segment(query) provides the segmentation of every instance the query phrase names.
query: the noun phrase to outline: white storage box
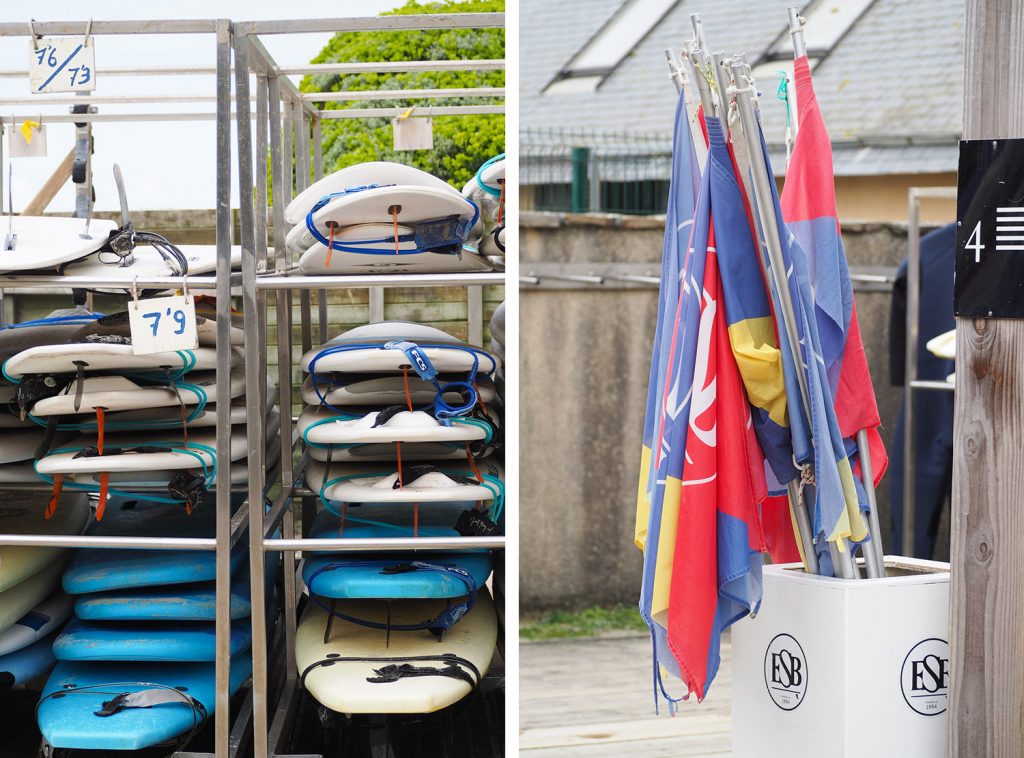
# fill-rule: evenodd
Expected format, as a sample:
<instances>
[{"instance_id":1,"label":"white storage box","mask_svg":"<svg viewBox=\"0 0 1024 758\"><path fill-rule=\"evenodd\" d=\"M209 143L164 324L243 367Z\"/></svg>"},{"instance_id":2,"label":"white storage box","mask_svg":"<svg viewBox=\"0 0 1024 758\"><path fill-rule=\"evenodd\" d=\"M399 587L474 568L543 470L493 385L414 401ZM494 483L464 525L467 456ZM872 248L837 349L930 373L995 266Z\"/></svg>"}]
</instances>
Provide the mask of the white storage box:
<instances>
[{"instance_id":1,"label":"white storage box","mask_svg":"<svg viewBox=\"0 0 1024 758\"><path fill-rule=\"evenodd\" d=\"M741 621L732 628L733 667L732 688L733 755L737 758L941 758L945 755L947 692L949 680L949 564L886 556L887 579L847 581L805 574L798 563L765 567L764 598L758 617Z\"/></svg>"}]
</instances>

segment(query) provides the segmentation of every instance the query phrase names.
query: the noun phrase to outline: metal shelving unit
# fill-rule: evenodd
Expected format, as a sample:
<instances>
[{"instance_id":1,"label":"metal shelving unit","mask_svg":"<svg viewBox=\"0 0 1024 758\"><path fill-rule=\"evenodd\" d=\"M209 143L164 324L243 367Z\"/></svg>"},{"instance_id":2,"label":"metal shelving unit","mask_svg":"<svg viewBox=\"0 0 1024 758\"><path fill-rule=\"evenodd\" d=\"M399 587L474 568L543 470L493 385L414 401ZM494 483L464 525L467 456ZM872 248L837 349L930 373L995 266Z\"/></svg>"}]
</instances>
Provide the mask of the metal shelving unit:
<instances>
[{"instance_id":1,"label":"metal shelving unit","mask_svg":"<svg viewBox=\"0 0 1024 758\"><path fill-rule=\"evenodd\" d=\"M186 277L190 291L214 291L220 303L230 303L232 285L241 278L230 274L231 220L230 204L231 136L231 22L225 19L194 20L126 21L99 21L89 24L89 36L209 34L215 41L215 65L211 67L162 67L159 73L174 76L202 73L216 75L215 93L171 98L148 94L130 98L131 102L144 104L211 101L217 106L215 112L146 112L115 114L87 113L45 115L45 123L155 122L215 120L216 124L216 223L217 275ZM230 719L229 673L230 669L230 551L246 531L248 504L243 504L232 517L230 466L219 466L216 473L216 536L212 538L174 538L20 535L0 534L0 546L10 545L75 548L99 548L212 551L216 553L216 712L214 716L215 754L178 751L179 758L222 757L237 755L249 723L247 708L243 706L233 725ZM125 287L124 278L28 274L0 276L0 289L38 290ZM22 106L25 112L2 113L4 121L38 118L40 104L60 105L67 99L85 105L112 101L98 97L50 98L44 97L3 100L0 105ZM228 384L231 368L230 320L217 319L217 383ZM217 452L219 460L230 460L230 420L228 403L217 405ZM34 23L35 35L83 35L87 21ZM146 289L181 289L184 280L176 277L138 277L136 286ZM0 25L0 38L29 37L28 24L4 23ZM101 69L98 74L116 73L127 76L150 76L154 70L126 68L111 72ZM38 490L43 488L30 485L4 485L5 490ZM27 77L27 71L3 71L0 77Z\"/></svg>"},{"instance_id":2,"label":"metal shelving unit","mask_svg":"<svg viewBox=\"0 0 1024 758\"><path fill-rule=\"evenodd\" d=\"M909 208L907 274L907 301L904 386L904 459L903 510L903 542L901 549L903 555L912 557L914 549L915 503L915 474L916 436L913 432L915 417L915 395L921 391L955 392L953 383L931 380L921 380L917 378L921 266L920 255L920 208L922 200L957 200L957 187L911 187L908 192Z\"/></svg>"},{"instance_id":3,"label":"metal shelving unit","mask_svg":"<svg viewBox=\"0 0 1024 758\"><path fill-rule=\"evenodd\" d=\"M503 28L503 13L449 14L247 22L234 24L236 113L239 147L238 180L241 188L241 245L256 254L243 256L242 291L246 343L260 348L246 351L249 448L257 452L249 458L249 492L266 491L267 482L263 424L266 408L263 378L267 373L268 293L273 293L277 324L277 351L281 438L291 443L281 445L280 490L267 509L250 510L253 653L253 755L279 757L298 701L298 677L294 650L298 593L296 581L296 551L307 550L347 552L388 549L504 549L505 538L471 538L307 539L316 495L303 487L303 462L293 465L297 440L293 430L292 383L292 301L297 291L302 351L313 346L312 290L316 290L318 342L327 341L327 291L333 289L368 288L370 321L383 320L384 287L466 286L470 343L482 343L483 285L505 283L504 273L308 277L293 274L285 242L284 208L290 199L308 186L311 169L314 180L322 178L321 125L324 119L394 117L406 112L407 108L318 109L313 102L339 100L497 97L504 93L499 88L343 93L300 93L288 74L444 70L492 70L504 67L504 61L486 60L319 64L280 67L265 49L260 36L303 33ZM272 647L266 622L267 610L264 595L264 555L282 552L284 588L281 617ZM432 108L433 115L501 114L504 105L458 105ZM255 76L255 134L251 127L250 72ZM267 197L268 153L271 182L270 214ZM272 258L266 236L273 227ZM271 647L284 649L272 657ZM279 675L270 678L271 664Z\"/></svg>"}]
</instances>

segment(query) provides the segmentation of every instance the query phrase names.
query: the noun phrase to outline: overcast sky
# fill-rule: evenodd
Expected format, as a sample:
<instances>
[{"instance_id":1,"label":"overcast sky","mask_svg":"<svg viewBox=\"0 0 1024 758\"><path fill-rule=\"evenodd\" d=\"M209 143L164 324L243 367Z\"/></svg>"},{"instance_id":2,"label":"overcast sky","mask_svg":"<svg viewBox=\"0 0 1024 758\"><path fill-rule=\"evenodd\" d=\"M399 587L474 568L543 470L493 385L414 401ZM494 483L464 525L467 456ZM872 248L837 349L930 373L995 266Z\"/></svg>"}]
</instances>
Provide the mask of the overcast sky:
<instances>
[{"instance_id":1,"label":"overcast sky","mask_svg":"<svg viewBox=\"0 0 1024 758\"><path fill-rule=\"evenodd\" d=\"M124 175L130 207L142 210L162 208L195 209L214 207L214 122L99 123L94 125L95 151L93 158L97 210L115 210L118 206L111 165L118 162ZM29 50L28 15L22 9L31 7L36 20L83 20L83 34L88 12L97 20L224 17L237 21L264 19L375 15L403 4L405 0L340 0L327 4L310 0L291 0L283 3L264 0L177 0L172 3L147 3L122 0L52 0L39 5L11 2L0 3L0 22L26 22L25 38L4 38L0 48L0 70L27 70ZM212 35L143 35L94 37L97 74L96 95L162 94L215 95L214 76L150 77L103 76L103 67L214 65L215 46ZM13 199L16 212L27 203L73 145L75 128L70 124L53 124L47 127L48 155L44 158L25 158L13 160ZM261 38L276 61L281 65L308 63L330 39L330 33L295 35L269 35ZM12 116L43 114L68 113L68 106L41 106L32 101L27 78L0 78L0 99L23 98L18 105L0 104L6 134ZM213 103L180 104L99 105L100 113L213 110ZM47 210L71 212L74 206L74 194L70 180ZM6 195L9 154L6 135L4 139L4 189ZM236 204L237 190L233 187L232 204Z\"/></svg>"}]
</instances>

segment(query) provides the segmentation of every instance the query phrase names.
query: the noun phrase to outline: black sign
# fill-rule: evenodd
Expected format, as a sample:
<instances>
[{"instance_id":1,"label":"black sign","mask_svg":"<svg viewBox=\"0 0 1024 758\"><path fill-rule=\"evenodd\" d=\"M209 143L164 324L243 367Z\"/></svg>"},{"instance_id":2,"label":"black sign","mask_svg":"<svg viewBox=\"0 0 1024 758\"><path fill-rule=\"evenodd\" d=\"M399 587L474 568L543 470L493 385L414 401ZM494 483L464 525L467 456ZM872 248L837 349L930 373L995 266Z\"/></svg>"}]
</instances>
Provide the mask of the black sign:
<instances>
[{"instance_id":1,"label":"black sign","mask_svg":"<svg viewBox=\"0 0 1024 758\"><path fill-rule=\"evenodd\" d=\"M960 141L957 212L958 221L954 295L954 308L957 316L988 318L1024 318L1024 139Z\"/></svg>"}]
</instances>

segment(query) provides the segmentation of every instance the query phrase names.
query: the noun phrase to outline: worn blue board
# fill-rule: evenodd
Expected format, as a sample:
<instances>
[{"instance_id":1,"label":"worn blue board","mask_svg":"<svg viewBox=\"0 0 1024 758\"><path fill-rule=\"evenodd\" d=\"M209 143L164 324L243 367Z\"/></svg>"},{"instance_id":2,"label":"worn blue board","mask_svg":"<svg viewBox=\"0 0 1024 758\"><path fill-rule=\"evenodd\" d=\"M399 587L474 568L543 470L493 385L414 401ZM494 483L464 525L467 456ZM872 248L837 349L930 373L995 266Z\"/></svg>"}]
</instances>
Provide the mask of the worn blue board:
<instances>
[{"instance_id":1,"label":"worn blue board","mask_svg":"<svg viewBox=\"0 0 1024 758\"><path fill-rule=\"evenodd\" d=\"M215 623L206 622L99 622L85 621L75 618L68 624L54 642L53 649L56 659L64 661L84 660L91 661L214 661L216 657ZM236 655L249 649L251 642L251 626L247 619L231 624L231 654Z\"/></svg>"},{"instance_id":2,"label":"worn blue board","mask_svg":"<svg viewBox=\"0 0 1024 758\"><path fill-rule=\"evenodd\" d=\"M179 584L163 587L141 588L94 593L78 596L74 608L76 616L83 620L96 621L130 621L153 620L210 621L215 620L216 598L214 582L199 582L190 584ZM241 619L249 616L251 612L249 577L244 573L234 578L231 590L230 613L232 619Z\"/></svg>"},{"instance_id":3,"label":"worn blue board","mask_svg":"<svg viewBox=\"0 0 1024 758\"><path fill-rule=\"evenodd\" d=\"M215 665L211 663L101 663L59 662L47 681L37 713L39 727L48 744L57 748L106 750L138 750L181 737L202 724L215 710ZM94 715L117 694L148 689L160 685L186 693L202 705L202 712L185 702L164 704L150 708L127 709L106 717ZM232 658L230 670L230 693L235 693L251 674L251 660L248 654Z\"/></svg>"},{"instance_id":4,"label":"worn blue board","mask_svg":"<svg viewBox=\"0 0 1024 758\"><path fill-rule=\"evenodd\" d=\"M311 555L303 561L303 578L310 590L321 597L338 599L401 598L451 598L467 595L467 586L453 574L436 571L396 569L413 561L425 563L453 565L468 571L477 587L483 586L490 574L492 562L490 551L474 551L440 552L323 553ZM411 530L396 530L390 527L365 524L351 524L342 529L342 537L351 538L412 536ZM337 516L326 511L317 516L312 532L313 537L337 536L339 521ZM422 537L448 537L459 535L449 527L424 525L419 528L418 535Z\"/></svg>"}]
</instances>

